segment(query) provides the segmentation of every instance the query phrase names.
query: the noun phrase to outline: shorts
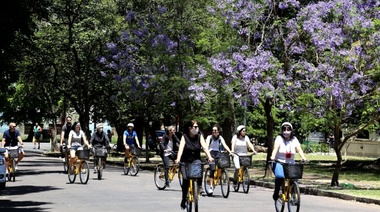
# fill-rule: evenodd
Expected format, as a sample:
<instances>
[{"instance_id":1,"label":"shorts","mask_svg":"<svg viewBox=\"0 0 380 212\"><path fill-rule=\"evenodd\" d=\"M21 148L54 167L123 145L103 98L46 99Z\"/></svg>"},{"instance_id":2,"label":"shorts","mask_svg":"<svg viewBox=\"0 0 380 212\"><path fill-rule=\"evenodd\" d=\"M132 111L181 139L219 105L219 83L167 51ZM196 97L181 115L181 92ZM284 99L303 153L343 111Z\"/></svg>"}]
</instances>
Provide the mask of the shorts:
<instances>
[{"instance_id":1,"label":"shorts","mask_svg":"<svg viewBox=\"0 0 380 212\"><path fill-rule=\"evenodd\" d=\"M18 152L19 154L24 153L24 151L22 147L15 146L13 147L7 146L9 147L5 147L6 151L5 154L8 155L9 153L9 151L7 150L13 149L17 149L18 147Z\"/></svg>"}]
</instances>

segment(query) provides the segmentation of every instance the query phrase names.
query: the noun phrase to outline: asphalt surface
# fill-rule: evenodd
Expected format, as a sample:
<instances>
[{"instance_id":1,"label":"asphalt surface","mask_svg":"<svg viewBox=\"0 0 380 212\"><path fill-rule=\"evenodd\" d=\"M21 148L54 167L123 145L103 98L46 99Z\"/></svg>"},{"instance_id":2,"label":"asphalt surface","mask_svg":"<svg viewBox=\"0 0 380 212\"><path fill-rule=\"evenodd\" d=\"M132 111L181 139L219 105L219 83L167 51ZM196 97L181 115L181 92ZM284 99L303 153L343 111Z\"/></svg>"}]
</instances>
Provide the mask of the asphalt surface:
<instances>
[{"instance_id":1,"label":"asphalt surface","mask_svg":"<svg viewBox=\"0 0 380 212\"><path fill-rule=\"evenodd\" d=\"M358 197L350 195L337 193L332 190L327 191L325 190L321 190L316 188L310 187L300 184L300 191L305 194L318 196L322 196L336 198L340 199L360 202L364 203L380 205L380 200L375 199ZM42 154L44 154L48 156L55 157L59 156L59 153L51 153L50 148L50 143L42 143L40 149L33 149L33 144L30 142L25 142L25 152L32 152ZM150 161L149 163L145 163L145 158L143 157L140 158L141 164L141 170L154 170L155 166L159 163L161 163L161 158L157 155L154 157L149 159ZM251 185L260 187L274 189L274 184L270 182L266 182L257 180L251 180ZM122 166L122 163L114 163L111 165Z\"/></svg>"}]
</instances>

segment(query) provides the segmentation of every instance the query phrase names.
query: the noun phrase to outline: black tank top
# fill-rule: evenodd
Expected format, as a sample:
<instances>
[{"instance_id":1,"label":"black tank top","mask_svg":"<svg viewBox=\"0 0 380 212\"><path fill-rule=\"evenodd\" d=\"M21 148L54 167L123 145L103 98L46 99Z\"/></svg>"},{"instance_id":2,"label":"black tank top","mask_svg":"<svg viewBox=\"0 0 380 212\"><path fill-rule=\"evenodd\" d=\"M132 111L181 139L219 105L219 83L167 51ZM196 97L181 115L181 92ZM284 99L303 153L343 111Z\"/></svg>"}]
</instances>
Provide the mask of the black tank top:
<instances>
[{"instance_id":1,"label":"black tank top","mask_svg":"<svg viewBox=\"0 0 380 212\"><path fill-rule=\"evenodd\" d=\"M181 157L181 162L185 162L188 163L192 162L197 159L201 159L201 154L200 156L201 149L200 138L200 134L199 134L193 138L190 137L185 134L184 133L185 145L182 156Z\"/></svg>"}]
</instances>

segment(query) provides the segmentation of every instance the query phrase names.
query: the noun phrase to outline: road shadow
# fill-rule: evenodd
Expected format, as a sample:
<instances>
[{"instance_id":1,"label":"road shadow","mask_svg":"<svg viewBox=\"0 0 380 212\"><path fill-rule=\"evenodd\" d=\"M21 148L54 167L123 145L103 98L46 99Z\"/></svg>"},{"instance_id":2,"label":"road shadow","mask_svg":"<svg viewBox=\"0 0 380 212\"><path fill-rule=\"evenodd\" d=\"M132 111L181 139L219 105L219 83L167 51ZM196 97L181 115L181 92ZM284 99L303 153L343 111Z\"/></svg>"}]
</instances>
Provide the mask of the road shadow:
<instances>
[{"instance_id":1,"label":"road shadow","mask_svg":"<svg viewBox=\"0 0 380 212\"><path fill-rule=\"evenodd\" d=\"M16 212L25 211L32 212L49 211L49 209L44 209L39 206L41 206L51 204L51 203L46 202L26 201L18 201L4 200L0 200L0 209L1 211L12 212Z\"/></svg>"},{"instance_id":2,"label":"road shadow","mask_svg":"<svg viewBox=\"0 0 380 212\"><path fill-rule=\"evenodd\" d=\"M4 191L3 189L1 192L1 194L6 196L19 195L25 195L31 193L44 192L54 190L61 190L61 188L54 187L50 186L35 186L30 185L26 186L14 186L6 187ZM2 205L3 204L0 204L0 209Z\"/></svg>"}]
</instances>

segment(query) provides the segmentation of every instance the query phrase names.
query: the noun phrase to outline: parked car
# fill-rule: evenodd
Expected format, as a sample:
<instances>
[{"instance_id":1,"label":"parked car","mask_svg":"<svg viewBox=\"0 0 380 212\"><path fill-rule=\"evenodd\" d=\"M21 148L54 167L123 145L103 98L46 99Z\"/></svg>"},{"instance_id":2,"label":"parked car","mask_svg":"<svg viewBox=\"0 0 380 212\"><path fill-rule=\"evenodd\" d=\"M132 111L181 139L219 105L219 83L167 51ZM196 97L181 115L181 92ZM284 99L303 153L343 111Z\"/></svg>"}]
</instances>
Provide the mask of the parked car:
<instances>
[{"instance_id":1,"label":"parked car","mask_svg":"<svg viewBox=\"0 0 380 212\"><path fill-rule=\"evenodd\" d=\"M6 151L6 149L4 148L0 148L0 190L4 190L6 185L6 170L4 154Z\"/></svg>"}]
</instances>

